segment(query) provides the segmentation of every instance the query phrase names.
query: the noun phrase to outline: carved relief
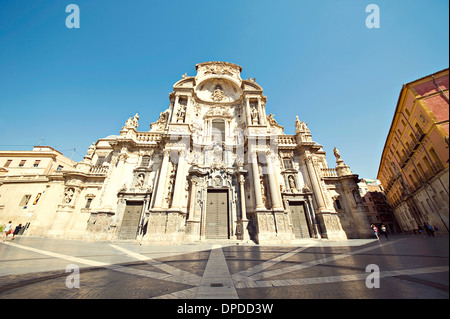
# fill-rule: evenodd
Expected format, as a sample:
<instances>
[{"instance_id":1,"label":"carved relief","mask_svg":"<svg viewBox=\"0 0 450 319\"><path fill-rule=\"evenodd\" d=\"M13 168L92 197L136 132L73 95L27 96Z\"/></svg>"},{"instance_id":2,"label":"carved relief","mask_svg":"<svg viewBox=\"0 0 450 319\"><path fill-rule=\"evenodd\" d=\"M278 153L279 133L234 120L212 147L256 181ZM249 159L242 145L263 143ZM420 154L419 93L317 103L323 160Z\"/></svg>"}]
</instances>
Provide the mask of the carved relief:
<instances>
[{"instance_id":1,"label":"carved relief","mask_svg":"<svg viewBox=\"0 0 450 319\"><path fill-rule=\"evenodd\" d=\"M135 188L142 188L144 186L145 174L142 174L142 173L138 175L137 178L135 186Z\"/></svg>"},{"instance_id":2,"label":"carved relief","mask_svg":"<svg viewBox=\"0 0 450 319\"><path fill-rule=\"evenodd\" d=\"M337 215L332 214L334 215L328 214L330 215L324 214L323 217L324 223L327 229L327 231L340 231L341 229L340 221L339 220L337 216Z\"/></svg>"},{"instance_id":3,"label":"carved relief","mask_svg":"<svg viewBox=\"0 0 450 319\"><path fill-rule=\"evenodd\" d=\"M107 214L91 214L88 221L87 226L87 230L95 233L106 232L109 230L110 218Z\"/></svg>"},{"instance_id":4,"label":"carved relief","mask_svg":"<svg viewBox=\"0 0 450 319\"><path fill-rule=\"evenodd\" d=\"M70 204L72 201L75 193L75 189L70 187L67 187L64 194L64 203L66 204Z\"/></svg>"},{"instance_id":5,"label":"carved relief","mask_svg":"<svg viewBox=\"0 0 450 319\"><path fill-rule=\"evenodd\" d=\"M205 65L204 67L203 74L206 75L223 75L234 76L233 70L230 66L219 63L215 64L209 65Z\"/></svg>"},{"instance_id":6,"label":"carved relief","mask_svg":"<svg viewBox=\"0 0 450 319\"><path fill-rule=\"evenodd\" d=\"M180 105L180 106L176 115L177 117L177 123L184 123L186 114L186 106Z\"/></svg>"},{"instance_id":7,"label":"carved relief","mask_svg":"<svg viewBox=\"0 0 450 319\"><path fill-rule=\"evenodd\" d=\"M164 128L169 116L169 110L163 111L165 112L160 113L160 116L157 122L153 123L150 125L151 129L151 131L163 131Z\"/></svg>"},{"instance_id":8,"label":"carved relief","mask_svg":"<svg viewBox=\"0 0 450 319\"><path fill-rule=\"evenodd\" d=\"M258 111L256 107L251 107L251 112L250 110L251 117L251 121L252 125L256 125L259 124L259 115Z\"/></svg>"},{"instance_id":9,"label":"carved relief","mask_svg":"<svg viewBox=\"0 0 450 319\"><path fill-rule=\"evenodd\" d=\"M135 128L139 127L139 116L137 112L134 117L130 117L126 122L125 125L122 129L122 130L129 129L133 129L131 128L137 129Z\"/></svg>"},{"instance_id":10,"label":"carved relief","mask_svg":"<svg viewBox=\"0 0 450 319\"><path fill-rule=\"evenodd\" d=\"M214 101L221 101L226 98L226 97L224 93L221 89L215 89L213 93L211 95L211 99Z\"/></svg>"}]
</instances>

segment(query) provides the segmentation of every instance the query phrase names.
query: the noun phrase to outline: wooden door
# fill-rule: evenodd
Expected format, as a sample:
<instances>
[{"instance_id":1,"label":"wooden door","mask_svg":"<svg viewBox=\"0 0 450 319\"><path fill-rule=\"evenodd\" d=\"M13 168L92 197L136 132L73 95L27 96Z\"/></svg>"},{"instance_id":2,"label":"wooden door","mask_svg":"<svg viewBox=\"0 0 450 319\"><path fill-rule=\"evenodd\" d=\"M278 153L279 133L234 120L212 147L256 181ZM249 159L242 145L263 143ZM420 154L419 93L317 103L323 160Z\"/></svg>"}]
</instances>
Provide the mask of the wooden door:
<instances>
[{"instance_id":1,"label":"wooden door","mask_svg":"<svg viewBox=\"0 0 450 319\"><path fill-rule=\"evenodd\" d=\"M207 198L207 207L205 224L205 237L208 239L229 239L229 225L228 202L228 191L208 191Z\"/></svg>"}]
</instances>

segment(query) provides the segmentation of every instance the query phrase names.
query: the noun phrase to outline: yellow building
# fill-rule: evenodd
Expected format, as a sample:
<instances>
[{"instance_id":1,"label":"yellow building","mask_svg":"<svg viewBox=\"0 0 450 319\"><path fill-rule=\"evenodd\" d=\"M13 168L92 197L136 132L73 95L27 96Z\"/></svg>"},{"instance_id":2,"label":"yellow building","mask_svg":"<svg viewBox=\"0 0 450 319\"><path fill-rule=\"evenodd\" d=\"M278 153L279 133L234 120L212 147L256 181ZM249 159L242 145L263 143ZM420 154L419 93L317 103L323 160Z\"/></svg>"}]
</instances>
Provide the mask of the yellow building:
<instances>
[{"instance_id":1,"label":"yellow building","mask_svg":"<svg viewBox=\"0 0 450 319\"><path fill-rule=\"evenodd\" d=\"M62 177L64 170L72 169L76 163L53 148L48 146L36 146L30 151L0 151L0 221L2 225L11 220L14 226L21 224L25 226L31 224L34 228L38 229L43 226L41 219L36 219L37 215L44 217L48 224L52 225L54 216L50 215L56 210L56 205L60 200L64 186Z\"/></svg>"},{"instance_id":2,"label":"yellow building","mask_svg":"<svg viewBox=\"0 0 450 319\"><path fill-rule=\"evenodd\" d=\"M449 70L448 68L403 85L397 104L394 116L382 154L377 178L382 182L389 202L403 231L413 231L426 223L438 227L440 232L448 232L449 188L449 152L448 148L449 128Z\"/></svg>"}]
</instances>

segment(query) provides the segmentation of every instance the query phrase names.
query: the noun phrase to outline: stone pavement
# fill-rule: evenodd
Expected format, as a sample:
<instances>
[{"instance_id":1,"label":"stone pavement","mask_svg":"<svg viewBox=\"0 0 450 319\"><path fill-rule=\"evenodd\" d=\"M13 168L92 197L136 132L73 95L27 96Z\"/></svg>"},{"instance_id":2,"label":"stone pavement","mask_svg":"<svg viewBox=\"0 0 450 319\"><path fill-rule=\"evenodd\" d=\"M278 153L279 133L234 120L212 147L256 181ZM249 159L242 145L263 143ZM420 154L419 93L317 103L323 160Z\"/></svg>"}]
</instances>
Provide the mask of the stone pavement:
<instances>
[{"instance_id":1,"label":"stone pavement","mask_svg":"<svg viewBox=\"0 0 450 319\"><path fill-rule=\"evenodd\" d=\"M298 241L296 245L269 246L204 243L173 246L165 245L139 245L134 242L119 241L109 242L90 242L21 237L0 244L0 299L43 299L145 299L149 298L166 299L293 299L449 299L449 289L448 236L428 237L412 236L392 236L387 240L350 240L346 241L308 240Z\"/></svg>"}]
</instances>

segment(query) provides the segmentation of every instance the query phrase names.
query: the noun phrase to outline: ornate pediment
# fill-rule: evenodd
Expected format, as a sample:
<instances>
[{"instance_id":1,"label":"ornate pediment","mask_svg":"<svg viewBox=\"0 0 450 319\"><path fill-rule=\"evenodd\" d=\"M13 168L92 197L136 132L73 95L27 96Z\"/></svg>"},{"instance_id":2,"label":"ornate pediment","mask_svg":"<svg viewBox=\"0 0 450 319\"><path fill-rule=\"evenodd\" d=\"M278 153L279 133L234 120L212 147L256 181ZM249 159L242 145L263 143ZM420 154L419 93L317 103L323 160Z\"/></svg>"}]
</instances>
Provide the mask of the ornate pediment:
<instances>
[{"instance_id":1,"label":"ornate pediment","mask_svg":"<svg viewBox=\"0 0 450 319\"><path fill-rule=\"evenodd\" d=\"M203 82L196 86L195 91L198 98L203 101L209 102L228 103L232 103L237 101L241 98L242 90L236 85L232 82L224 79L214 78Z\"/></svg>"}]
</instances>

